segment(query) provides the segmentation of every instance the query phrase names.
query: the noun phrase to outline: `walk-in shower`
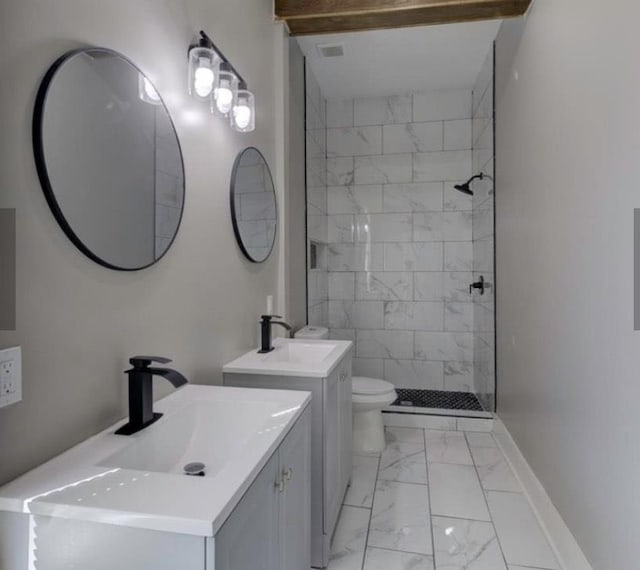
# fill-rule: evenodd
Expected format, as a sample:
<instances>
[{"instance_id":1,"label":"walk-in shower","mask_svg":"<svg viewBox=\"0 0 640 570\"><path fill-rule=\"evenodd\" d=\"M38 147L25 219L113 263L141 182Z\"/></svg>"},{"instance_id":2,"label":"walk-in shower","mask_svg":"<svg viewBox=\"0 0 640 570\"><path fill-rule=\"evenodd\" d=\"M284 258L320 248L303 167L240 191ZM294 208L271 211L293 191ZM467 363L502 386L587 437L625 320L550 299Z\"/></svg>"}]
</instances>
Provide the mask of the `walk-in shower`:
<instances>
[{"instance_id":1,"label":"walk-in shower","mask_svg":"<svg viewBox=\"0 0 640 570\"><path fill-rule=\"evenodd\" d=\"M308 267L308 323L329 328L330 338L354 341L353 375L383 379L395 385L399 397L387 411L470 416L486 416L495 410L493 194L493 57L490 53L472 88L399 93L391 95L326 99L311 67L307 65L306 124L307 226L308 250L315 252Z\"/></svg>"}]
</instances>

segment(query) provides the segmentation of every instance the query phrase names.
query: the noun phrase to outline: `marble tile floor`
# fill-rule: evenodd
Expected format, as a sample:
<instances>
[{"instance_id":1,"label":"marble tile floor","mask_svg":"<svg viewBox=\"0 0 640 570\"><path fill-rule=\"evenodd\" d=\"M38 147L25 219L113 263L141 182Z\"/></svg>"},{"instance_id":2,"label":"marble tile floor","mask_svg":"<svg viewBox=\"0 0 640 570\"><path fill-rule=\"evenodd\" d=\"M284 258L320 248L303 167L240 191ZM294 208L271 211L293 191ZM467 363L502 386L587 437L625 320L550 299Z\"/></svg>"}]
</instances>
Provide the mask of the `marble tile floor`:
<instances>
[{"instance_id":1,"label":"marble tile floor","mask_svg":"<svg viewBox=\"0 0 640 570\"><path fill-rule=\"evenodd\" d=\"M491 432L448 431L398 427L386 427L387 447L380 456L354 456L352 482L347 492L332 544L329 570L560 570L555 557L518 482Z\"/></svg>"}]
</instances>

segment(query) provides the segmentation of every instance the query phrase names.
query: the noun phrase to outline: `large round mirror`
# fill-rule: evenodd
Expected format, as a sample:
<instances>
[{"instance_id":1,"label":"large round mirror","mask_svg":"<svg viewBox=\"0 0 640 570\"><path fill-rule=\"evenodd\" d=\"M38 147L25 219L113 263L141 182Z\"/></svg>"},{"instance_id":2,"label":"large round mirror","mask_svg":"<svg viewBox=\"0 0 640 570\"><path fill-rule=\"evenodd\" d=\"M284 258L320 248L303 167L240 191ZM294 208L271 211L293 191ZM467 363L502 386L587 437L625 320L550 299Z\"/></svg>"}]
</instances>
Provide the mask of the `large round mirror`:
<instances>
[{"instance_id":1,"label":"large round mirror","mask_svg":"<svg viewBox=\"0 0 640 570\"><path fill-rule=\"evenodd\" d=\"M274 245L277 226L277 211L274 185L268 165L262 154L255 147L249 147L240 152L234 164L231 180L231 211L234 230L240 249L250 261L258 263L264 261L269 257Z\"/></svg>"},{"instance_id":2,"label":"large round mirror","mask_svg":"<svg viewBox=\"0 0 640 570\"><path fill-rule=\"evenodd\" d=\"M109 268L129 271L145 268L160 259L171 245L179 228L184 202L184 174L182 156L176 132L167 110L152 83L125 57L108 49L89 48L73 51L63 56L49 69L38 92L33 127L33 138L37 169L49 205L61 227L76 246L91 259Z\"/></svg>"}]
</instances>

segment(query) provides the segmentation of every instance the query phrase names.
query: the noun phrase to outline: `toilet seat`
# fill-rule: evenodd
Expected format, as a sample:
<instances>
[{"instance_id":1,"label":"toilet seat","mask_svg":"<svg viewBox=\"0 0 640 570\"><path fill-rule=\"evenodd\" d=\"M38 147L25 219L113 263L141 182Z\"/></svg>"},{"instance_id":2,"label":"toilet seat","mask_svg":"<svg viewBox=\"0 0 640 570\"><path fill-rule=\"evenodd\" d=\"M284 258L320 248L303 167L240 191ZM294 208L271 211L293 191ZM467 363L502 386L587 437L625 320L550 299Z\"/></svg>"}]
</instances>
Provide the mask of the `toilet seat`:
<instances>
[{"instance_id":1,"label":"toilet seat","mask_svg":"<svg viewBox=\"0 0 640 570\"><path fill-rule=\"evenodd\" d=\"M395 391L394 385L389 382L380 379L357 376L352 377L352 394L355 396L386 396Z\"/></svg>"}]
</instances>

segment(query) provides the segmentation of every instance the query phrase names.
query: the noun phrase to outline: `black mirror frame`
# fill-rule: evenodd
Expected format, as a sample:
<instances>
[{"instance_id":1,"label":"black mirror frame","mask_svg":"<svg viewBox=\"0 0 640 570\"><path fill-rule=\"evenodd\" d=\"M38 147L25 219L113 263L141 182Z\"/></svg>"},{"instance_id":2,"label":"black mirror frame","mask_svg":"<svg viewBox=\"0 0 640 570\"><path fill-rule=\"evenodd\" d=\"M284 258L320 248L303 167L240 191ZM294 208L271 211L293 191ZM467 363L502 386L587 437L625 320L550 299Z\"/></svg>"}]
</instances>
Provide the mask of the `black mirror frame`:
<instances>
[{"instance_id":1,"label":"black mirror frame","mask_svg":"<svg viewBox=\"0 0 640 570\"><path fill-rule=\"evenodd\" d=\"M258 264L266 262L272 255L276 240L279 229L278 202L271 170L266 159L259 149L253 146L249 146L241 150L236 157L232 169L230 185L230 208L234 234L238 245L243 254L250 262ZM250 150L254 150L259 154L265 165L271 181L275 205L276 225L272 242L267 256L262 260L255 260L249 253L243 242L238 224L235 205L235 183L237 171L244 153Z\"/></svg>"},{"instance_id":2,"label":"black mirror frame","mask_svg":"<svg viewBox=\"0 0 640 570\"><path fill-rule=\"evenodd\" d=\"M37 174L47 202L56 220L70 241L85 255L97 264L109 269L127 272L138 271L148 268L160 261L171 248L181 227L186 197L186 185L183 152L174 122L159 92L156 90L175 133L183 174L183 200L177 227L170 243L161 255L148 264L139 267L131 268L121 267L108 262L100 257L87 247L73 230L63 213L57 200L47 172L42 131L44 114L47 95L52 82L58 70L70 59L80 54L94 51L102 53L108 53L125 61L140 73L143 77L147 76L131 60L122 54L112 49L92 46L72 50L59 57L46 72L38 89L35 104L32 126L32 141Z\"/></svg>"}]
</instances>

